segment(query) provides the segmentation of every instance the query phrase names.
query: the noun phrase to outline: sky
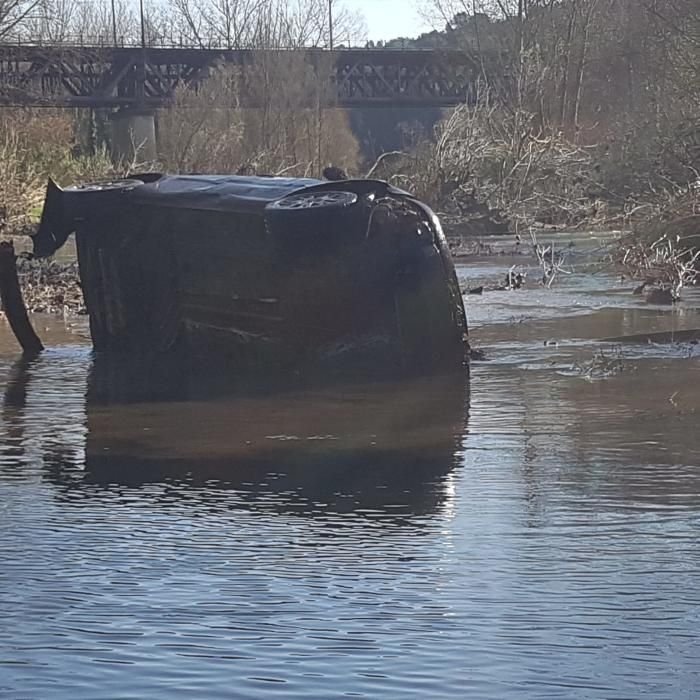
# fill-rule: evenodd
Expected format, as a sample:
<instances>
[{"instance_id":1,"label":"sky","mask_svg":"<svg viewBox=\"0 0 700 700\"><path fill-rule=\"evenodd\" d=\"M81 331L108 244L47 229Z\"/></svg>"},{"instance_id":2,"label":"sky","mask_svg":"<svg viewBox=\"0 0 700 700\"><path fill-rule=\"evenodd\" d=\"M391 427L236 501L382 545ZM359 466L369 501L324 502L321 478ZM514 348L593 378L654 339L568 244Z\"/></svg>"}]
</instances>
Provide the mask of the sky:
<instances>
[{"instance_id":1,"label":"sky","mask_svg":"<svg viewBox=\"0 0 700 700\"><path fill-rule=\"evenodd\" d=\"M412 37L431 29L426 21L421 18L418 11L419 3L415 0L344 0L344 5L349 8L358 10L363 13L366 19L368 31L368 39L375 41L396 38L401 36Z\"/></svg>"}]
</instances>

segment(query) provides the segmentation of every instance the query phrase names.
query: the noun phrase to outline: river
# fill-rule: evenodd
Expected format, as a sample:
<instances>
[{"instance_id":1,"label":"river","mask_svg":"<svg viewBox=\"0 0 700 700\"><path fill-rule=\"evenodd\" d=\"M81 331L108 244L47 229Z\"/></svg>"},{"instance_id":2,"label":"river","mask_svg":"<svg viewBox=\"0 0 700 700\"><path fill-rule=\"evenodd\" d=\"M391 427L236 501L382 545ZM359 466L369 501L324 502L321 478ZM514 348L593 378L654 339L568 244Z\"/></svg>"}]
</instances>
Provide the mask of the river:
<instances>
[{"instance_id":1,"label":"river","mask_svg":"<svg viewBox=\"0 0 700 700\"><path fill-rule=\"evenodd\" d=\"M700 441L700 348L694 343L599 342L617 336L700 328L700 294L691 290L676 307L652 307L630 294L631 284L606 270L590 273L583 261L551 288L467 295L472 338L487 358L472 365L470 382L439 379L370 386L346 385L179 400L150 395L139 381L93 361L84 322L38 317L34 322L49 348L35 363L21 364L4 321L0 333L0 377L5 388L0 428L0 697L16 699L217 698L696 698L700 692ZM499 277L521 258L491 257L460 262L458 274L468 288Z\"/></svg>"}]
</instances>

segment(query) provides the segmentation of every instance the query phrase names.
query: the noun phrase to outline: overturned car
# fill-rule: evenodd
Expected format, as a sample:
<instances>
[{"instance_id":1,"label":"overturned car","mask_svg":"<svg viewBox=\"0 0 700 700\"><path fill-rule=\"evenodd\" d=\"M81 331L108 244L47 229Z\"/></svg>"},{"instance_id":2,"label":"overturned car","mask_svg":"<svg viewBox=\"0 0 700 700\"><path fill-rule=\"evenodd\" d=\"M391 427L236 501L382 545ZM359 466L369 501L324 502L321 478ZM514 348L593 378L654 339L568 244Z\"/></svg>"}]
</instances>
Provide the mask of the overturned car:
<instances>
[{"instance_id":1,"label":"overturned car","mask_svg":"<svg viewBox=\"0 0 700 700\"><path fill-rule=\"evenodd\" d=\"M380 181L365 180L330 182L307 179L224 176L173 176L149 174L123 180L61 189L50 181L41 224L33 242L35 256L51 256L75 231L81 280L95 350L175 356L193 362L224 362L231 366L282 369L354 364L392 367L409 372L429 372L453 369L468 361L467 321L455 270L438 220L429 208L411 196Z\"/></svg>"}]
</instances>

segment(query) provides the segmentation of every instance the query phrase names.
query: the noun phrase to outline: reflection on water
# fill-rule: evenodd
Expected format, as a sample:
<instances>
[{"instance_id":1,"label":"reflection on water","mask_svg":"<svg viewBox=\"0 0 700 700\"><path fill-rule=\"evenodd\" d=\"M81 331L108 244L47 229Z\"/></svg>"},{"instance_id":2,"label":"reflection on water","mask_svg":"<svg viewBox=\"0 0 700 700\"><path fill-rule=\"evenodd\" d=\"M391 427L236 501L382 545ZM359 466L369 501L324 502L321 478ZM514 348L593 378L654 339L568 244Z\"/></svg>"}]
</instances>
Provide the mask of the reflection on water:
<instances>
[{"instance_id":1,"label":"reflection on water","mask_svg":"<svg viewBox=\"0 0 700 700\"><path fill-rule=\"evenodd\" d=\"M168 385L166 395L145 391L142 376L134 386L132 369L100 359L92 365L87 393L87 434L85 464L78 477L71 470L56 475L58 480L73 487L127 485L131 486L167 482L191 488L204 486L236 491L241 502L254 509L273 509L311 515L324 511L357 513L370 508L393 517L430 513L439 508L444 500L444 480L455 467L456 456L466 425L466 376L450 376L396 383L360 384L336 382L326 386L229 393L219 388L217 397L201 397L201 384L182 389L176 397Z\"/></svg>"},{"instance_id":2,"label":"reflection on water","mask_svg":"<svg viewBox=\"0 0 700 700\"><path fill-rule=\"evenodd\" d=\"M656 310L574 279L570 286L544 293L529 322L512 322L525 297L472 300L475 335L490 361L474 364L468 391L465 378L440 378L400 384L252 387L204 392L201 384L157 382L155 372L94 360L80 338L61 329L53 348L31 364L16 363L0 344L0 377L5 387L0 426L0 610L0 698L257 698L262 697L693 698L700 688L698 621L700 494L698 434L700 357L694 346L598 345L595 338L698 327L695 308ZM589 362L600 346L619 353L619 371L594 380L573 368ZM576 304L576 285L584 286L583 304Z\"/></svg>"}]
</instances>

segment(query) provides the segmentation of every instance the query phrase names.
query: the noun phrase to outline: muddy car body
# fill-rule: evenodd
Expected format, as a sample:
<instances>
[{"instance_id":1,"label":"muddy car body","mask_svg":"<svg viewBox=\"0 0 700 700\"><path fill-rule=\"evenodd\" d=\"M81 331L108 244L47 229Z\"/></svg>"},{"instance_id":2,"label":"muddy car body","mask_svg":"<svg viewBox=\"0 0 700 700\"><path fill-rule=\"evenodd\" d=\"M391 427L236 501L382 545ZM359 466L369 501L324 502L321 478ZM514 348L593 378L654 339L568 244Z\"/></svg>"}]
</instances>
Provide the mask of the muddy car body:
<instances>
[{"instance_id":1,"label":"muddy car body","mask_svg":"<svg viewBox=\"0 0 700 700\"><path fill-rule=\"evenodd\" d=\"M75 231L82 286L95 350L175 355L199 362L213 360L268 369L355 363L388 366L416 372L453 369L466 363L468 352L466 317L456 275L438 219L424 204L407 194L378 181L325 182L316 180L260 177L147 175L117 182L62 189L50 182L41 225L33 243L37 257L52 255Z\"/></svg>"}]
</instances>

